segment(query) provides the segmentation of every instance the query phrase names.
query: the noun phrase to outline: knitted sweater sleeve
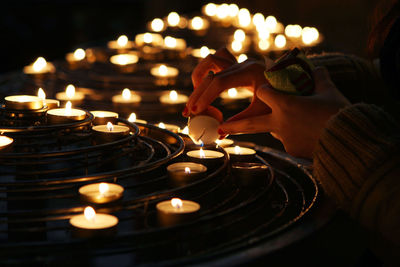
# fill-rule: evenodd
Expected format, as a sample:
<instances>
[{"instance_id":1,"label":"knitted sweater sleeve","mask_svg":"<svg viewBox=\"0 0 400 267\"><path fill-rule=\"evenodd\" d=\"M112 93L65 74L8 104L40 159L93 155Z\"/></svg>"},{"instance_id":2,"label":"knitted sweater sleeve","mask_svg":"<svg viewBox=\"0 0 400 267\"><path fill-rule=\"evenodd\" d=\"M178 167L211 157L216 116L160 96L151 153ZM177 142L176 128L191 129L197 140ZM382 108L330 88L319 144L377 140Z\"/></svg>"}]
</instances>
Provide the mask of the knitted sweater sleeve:
<instances>
[{"instance_id":1,"label":"knitted sweater sleeve","mask_svg":"<svg viewBox=\"0 0 400 267\"><path fill-rule=\"evenodd\" d=\"M314 173L322 185L327 194L331 197L358 222L370 232L371 249L389 265L400 266L400 140L399 136L400 127L390 116L377 106L364 104L356 104L341 111L328 122L327 126L321 135L318 145L314 153Z\"/></svg>"}]
</instances>

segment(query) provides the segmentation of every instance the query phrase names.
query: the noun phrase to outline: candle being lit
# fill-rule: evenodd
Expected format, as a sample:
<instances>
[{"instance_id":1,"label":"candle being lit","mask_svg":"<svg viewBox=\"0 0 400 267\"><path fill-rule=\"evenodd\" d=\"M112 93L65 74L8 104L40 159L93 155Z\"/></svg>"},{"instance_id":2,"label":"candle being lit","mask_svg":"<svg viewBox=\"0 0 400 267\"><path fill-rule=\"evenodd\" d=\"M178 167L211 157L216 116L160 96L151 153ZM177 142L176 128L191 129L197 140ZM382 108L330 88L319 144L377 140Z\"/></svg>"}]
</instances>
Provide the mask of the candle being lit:
<instances>
[{"instance_id":1,"label":"candle being lit","mask_svg":"<svg viewBox=\"0 0 400 267\"><path fill-rule=\"evenodd\" d=\"M44 105L48 107L48 109L58 108L60 105L60 101L59 101L55 99L46 99L46 95L43 89L41 88L39 88L38 91L38 96L41 100L42 99Z\"/></svg>"},{"instance_id":2,"label":"candle being lit","mask_svg":"<svg viewBox=\"0 0 400 267\"><path fill-rule=\"evenodd\" d=\"M176 68L164 65L165 64L161 64L161 65L151 68L151 70L150 71L153 76L161 78L172 78L178 76L179 72L180 71Z\"/></svg>"},{"instance_id":3,"label":"candle being lit","mask_svg":"<svg viewBox=\"0 0 400 267\"><path fill-rule=\"evenodd\" d=\"M12 145L14 140L12 138L2 135L0 135L0 151L4 151L8 150L8 148Z\"/></svg>"},{"instance_id":4,"label":"candle being lit","mask_svg":"<svg viewBox=\"0 0 400 267\"><path fill-rule=\"evenodd\" d=\"M141 102L141 97L138 95L134 93L133 94L129 88L124 88L126 89L123 89L122 93L118 95L114 95L112 98L112 102L115 104L137 104Z\"/></svg>"},{"instance_id":5,"label":"candle being lit","mask_svg":"<svg viewBox=\"0 0 400 267\"><path fill-rule=\"evenodd\" d=\"M234 142L232 139L225 138L221 140L219 139L214 142L217 144L217 147L227 147L231 146Z\"/></svg>"},{"instance_id":6,"label":"candle being lit","mask_svg":"<svg viewBox=\"0 0 400 267\"><path fill-rule=\"evenodd\" d=\"M208 168L203 165L191 162L178 162L176 163L171 164L167 167L167 171L170 178L173 184L177 186L182 186L186 184L194 181L204 176Z\"/></svg>"},{"instance_id":7,"label":"candle being lit","mask_svg":"<svg viewBox=\"0 0 400 267\"><path fill-rule=\"evenodd\" d=\"M163 226L170 226L187 222L194 219L200 209L200 205L193 201L186 200L182 200L178 198L171 198L173 199L160 202L156 206L159 224Z\"/></svg>"},{"instance_id":8,"label":"candle being lit","mask_svg":"<svg viewBox=\"0 0 400 267\"><path fill-rule=\"evenodd\" d=\"M47 119L50 124L70 123L72 122L79 121L85 119L86 115L86 112L82 110L78 109L74 109L72 108L72 104L69 100L66 104L65 108L59 108L51 109L47 111Z\"/></svg>"},{"instance_id":9,"label":"candle being lit","mask_svg":"<svg viewBox=\"0 0 400 267\"><path fill-rule=\"evenodd\" d=\"M143 120L137 119L137 115L135 113L131 113L129 117L128 116L128 121L132 123L138 123L147 124L147 121Z\"/></svg>"},{"instance_id":10,"label":"candle being lit","mask_svg":"<svg viewBox=\"0 0 400 267\"><path fill-rule=\"evenodd\" d=\"M49 62L46 61L45 58L41 57L38 57L32 64L24 67L23 72L26 74L40 74L51 73L55 71L55 68L53 64Z\"/></svg>"},{"instance_id":11,"label":"candle being lit","mask_svg":"<svg viewBox=\"0 0 400 267\"><path fill-rule=\"evenodd\" d=\"M110 122L116 124L119 116L118 113L114 112L106 111L89 111L94 115L94 119L92 123L95 125L103 125L108 123L106 122Z\"/></svg>"},{"instance_id":12,"label":"candle being lit","mask_svg":"<svg viewBox=\"0 0 400 267\"><path fill-rule=\"evenodd\" d=\"M56 99L66 102L66 101L70 101L76 104L84 100L85 96L85 94L81 92L77 92L75 86L71 84L68 84L64 92L60 92L56 94Z\"/></svg>"},{"instance_id":13,"label":"candle being lit","mask_svg":"<svg viewBox=\"0 0 400 267\"><path fill-rule=\"evenodd\" d=\"M187 152L186 154L189 159L194 162L202 164L208 167L211 167L220 165L224 157L224 154L218 151L212 150L206 150L208 149L203 150L203 148L198 149L200 150L192 150Z\"/></svg>"},{"instance_id":14,"label":"candle being lit","mask_svg":"<svg viewBox=\"0 0 400 267\"><path fill-rule=\"evenodd\" d=\"M229 154L232 161L252 161L254 158L256 154L256 152L254 149L237 146L233 146L235 147L228 147L224 148L227 153Z\"/></svg>"},{"instance_id":15,"label":"candle being lit","mask_svg":"<svg viewBox=\"0 0 400 267\"><path fill-rule=\"evenodd\" d=\"M173 90L172 90L168 93L170 94L165 94L161 96L159 100L160 100L161 103L169 105L174 104L183 104L187 102L189 97L183 94L178 94L177 91Z\"/></svg>"},{"instance_id":16,"label":"candle being lit","mask_svg":"<svg viewBox=\"0 0 400 267\"><path fill-rule=\"evenodd\" d=\"M123 196L124 188L118 184L108 183L103 182L99 183L90 184L83 186L79 188L79 194L83 200L88 202L100 204L108 203L119 199Z\"/></svg>"},{"instance_id":17,"label":"candle being lit","mask_svg":"<svg viewBox=\"0 0 400 267\"><path fill-rule=\"evenodd\" d=\"M130 131L129 127L122 125L115 125L108 121L106 125L96 125L92 127L93 138L96 144L102 144L116 141L121 139L129 135Z\"/></svg>"},{"instance_id":18,"label":"candle being lit","mask_svg":"<svg viewBox=\"0 0 400 267\"><path fill-rule=\"evenodd\" d=\"M164 30L164 24L163 20L159 18L154 18L156 19L153 19L150 25L152 31L156 32L160 32Z\"/></svg>"},{"instance_id":19,"label":"candle being lit","mask_svg":"<svg viewBox=\"0 0 400 267\"><path fill-rule=\"evenodd\" d=\"M81 237L90 237L100 235L106 235L111 234L114 229L118 223L118 218L112 215L108 214L100 213L96 213L94 209L89 206L84 209L84 213L82 214L72 216L69 221L70 225L74 227L74 235Z\"/></svg>"},{"instance_id":20,"label":"candle being lit","mask_svg":"<svg viewBox=\"0 0 400 267\"><path fill-rule=\"evenodd\" d=\"M36 96L26 95L15 95L11 96L7 96L4 98L5 102L5 106L7 109L22 110L33 110L42 109L43 107L43 100L40 98Z\"/></svg>"}]
</instances>

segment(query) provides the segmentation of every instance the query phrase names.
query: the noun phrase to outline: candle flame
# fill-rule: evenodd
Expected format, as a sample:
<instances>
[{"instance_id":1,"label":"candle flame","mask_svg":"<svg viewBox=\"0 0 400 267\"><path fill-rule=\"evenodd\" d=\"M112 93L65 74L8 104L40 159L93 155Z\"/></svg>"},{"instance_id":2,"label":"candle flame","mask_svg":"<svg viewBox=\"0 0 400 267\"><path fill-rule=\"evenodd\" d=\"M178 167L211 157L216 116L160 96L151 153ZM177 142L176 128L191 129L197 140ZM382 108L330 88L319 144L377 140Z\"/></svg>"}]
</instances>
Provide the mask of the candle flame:
<instances>
[{"instance_id":1,"label":"candle flame","mask_svg":"<svg viewBox=\"0 0 400 267\"><path fill-rule=\"evenodd\" d=\"M125 47L128 43L128 37L126 35L122 35L118 37L117 42L118 46L123 47Z\"/></svg>"},{"instance_id":2,"label":"candle flame","mask_svg":"<svg viewBox=\"0 0 400 267\"><path fill-rule=\"evenodd\" d=\"M237 16L239 11L239 7L235 4L230 4L229 7L229 16L231 17L235 17Z\"/></svg>"},{"instance_id":3,"label":"candle flame","mask_svg":"<svg viewBox=\"0 0 400 267\"><path fill-rule=\"evenodd\" d=\"M244 31L240 29L236 30L234 34L234 38L236 41L243 42L245 40L246 36Z\"/></svg>"},{"instance_id":4,"label":"candle flame","mask_svg":"<svg viewBox=\"0 0 400 267\"><path fill-rule=\"evenodd\" d=\"M84 59L86 55L85 50L81 49L83 48L79 48L75 50L73 55L76 60L82 60Z\"/></svg>"},{"instance_id":5,"label":"candle flame","mask_svg":"<svg viewBox=\"0 0 400 267\"><path fill-rule=\"evenodd\" d=\"M177 42L176 38L174 38L170 36L166 36L164 40L164 42L165 46L171 48L175 48L177 46Z\"/></svg>"},{"instance_id":6,"label":"candle flame","mask_svg":"<svg viewBox=\"0 0 400 267\"><path fill-rule=\"evenodd\" d=\"M190 174L191 173L191 169L189 167L185 167L185 172L186 174Z\"/></svg>"},{"instance_id":7,"label":"candle flame","mask_svg":"<svg viewBox=\"0 0 400 267\"><path fill-rule=\"evenodd\" d=\"M304 27L301 34L302 36L302 40L304 44L308 45L318 40L319 36L319 33L317 29L313 27Z\"/></svg>"},{"instance_id":8,"label":"candle flame","mask_svg":"<svg viewBox=\"0 0 400 267\"><path fill-rule=\"evenodd\" d=\"M243 49L243 45L242 42L235 40L234 40L231 45L232 50L235 52L239 52Z\"/></svg>"},{"instance_id":9,"label":"candle flame","mask_svg":"<svg viewBox=\"0 0 400 267\"><path fill-rule=\"evenodd\" d=\"M196 30L199 30L203 28L204 24L204 22L202 18L198 16L196 16L192 19L191 24L192 28Z\"/></svg>"},{"instance_id":10,"label":"candle flame","mask_svg":"<svg viewBox=\"0 0 400 267\"><path fill-rule=\"evenodd\" d=\"M210 3L205 6L205 14L208 16L215 16L217 12L217 8L216 4L212 3Z\"/></svg>"},{"instance_id":11,"label":"candle flame","mask_svg":"<svg viewBox=\"0 0 400 267\"><path fill-rule=\"evenodd\" d=\"M135 122L137 118L136 114L135 113L131 113L128 119L129 122Z\"/></svg>"},{"instance_id":12,"label":"candle flame","mask_svg":"<svg viewBox=\"0 0 400 267\"><path fill-rule=\"evenodd\" d=\"M114 130L114 127L112 123L111 122L107 122L107 126L106 126L108 131L111 132Z\"/></svg>"},{"instance_id":13,"label":"candle flame","mask_svg":"<svg viewBox=\"0 0 400 267\"><path fill-rule=\"evenodd\" d=\"M163 65L160 65L158 71L160 76L165 76L169 73L168 72L167 66Z\"/></svg>"},{"instance_id":14,"label":"candle flame","mask_svg":"<svg viewBox=\"0 0 400 267\"><path fill-rule=\"evenodd\" d=\"M173 90L171 92L170 90L169 97L171 101L177 101L178 97L178 95L177 91Z\"/></svg>"},{"instance_id":15,"label":"candle flame","mask_svg":"<svg viewBox=\"0 0 400 267\"><path fill-rule=\"evenodd\" d=\"M228 17L230 11L229 9L229 5L225 3L217 7L217 12L216 14L219 19L223 19L227 17Z\"/></svg>"},{"instance_id":16,"label":"candle flame","mask_svg":"<svg viewBox=\"0 0 400 267\"><path fill-rule=\"evenodd\" d=\"M207 57L210 53L210 49L206 46L202 46L200 49L200 56L203 58Z\"/></svg>"},{"instance_id":17,"label":"candle flame","mask_svg":"<svg viewBox=\"0 0 400 267\"><path fill-rule=\"evenodd\" d=\"M143 40L144 42L150 44L148 43L152 43L153 39L153 37L151 33L145 33L143 36Z\"/></svg>"},{"instance_id":18,"label":"candle flame","mask_svg":"<svg viewBox=\"0 0 400 267\"><path fill-rule=\"evenodd\" d=\"M72 115L72 104L69 100L66 104L65 109L65 115L69 116Z\"/></svg>"},{"instance_id":19,"label":"candle flame","mask_svg":"<svg viewBox=\"0 0 400 267\"><path fill-rule=\"evenodd\" d=\"M275 41L275 46L279 48L281 48L285 47L286 43L286 37L284 35L280 34L276 36Z\"/></svg>"},{"instance_id":20,"label":"candle flame","mask_svg":"<svg viewBox=\"0 0 400 267\"><path fill-rule=\"evenodd\" d=\"M35 62L34 61L32 68L33 66L33 70L37 72L41 71L46 67L47 63L45 59L46 58L40 57L39 56Z\"/></svg>"},{"instance_id":21,"label":"candle flame","mask_svg":"<svg viewBox=\"0 0 400 267\"><path fill-rule=\"evenodd\" d=\"M84 214L85 218L89 221L93 221L94 220L96 216L96 212L95 211L92 207L89 206L84 209Z\"/></svg>"},{"instance_id":22,"label":"candle flame","mask_svg":"<svg viewBox=\"0 0 400 267\"><path fill-rule=\"evenodd\" d=\"M255 26L264 24L265 19L263 14L259 13L255 13L257 14L254 14L253 19L252 18L253 23Z\"/></svg>"},{"instance_id":23,"label":"candle flame","mask_svg":"<svg viewBox=\"0 0 400 267\"><path fill-rule=\"evenodd\" d=\"M277 25L277 21L275 17L273 16L268 16L265 20L265 24L269 31L271 32L275 32Z\"/></svg>"},{"instance_id":24,"label":"candle flame","mask_svg":"<svg viewBox=\"0 0 400 267\"><path fill-rule=\"evenodd\" d=\"M206 158L205 153L201 147L199 151L200 158L205 158L205 156Z\"/></svg>"},{"instance_id":25,"label":"candle flame","mask_svg":"<svg viewBox=\"0 0 400 267\"><path fill-rule=\"evenodd\" d=\"M238 13L238 14L239 25L242 27L248 27L250 25L251 21L251 16L249 10L245 8L241 8Z\"/></svg>"},{"instance_id":26,"label":"candle flame","mask_svg":"<svg viewBox=\"0 0 400 267\"><path fill-rule=\"evenodd\" d=\"M97 114L97 117L104 118L105 117L105 113L103 112L101 112Z\"/></svg>"},{"instance_id":27,"label":"candle flame","mask_svg":"<svg viewBox=\"0 0 400 267\"><path fill-rule=\"evenodd\" d=\"M100 194L104 194L108 192L109 190L109 185L106 183L100 183L99 186L99 190Z\"/></svg>"},{"instance_id":28,"label":"candle flame","mask_svg":"<svg viewBox=\"0 0 400 267\"><path fill-rule=\"evenodd\" d=\"M181 199L177 198L172 198L171 201L172 208L173 207L175 208L178 209L182 208L183 204Z\"/></svg>"},{"instance_id":29,"label":"candle flame","mask_svg":"<svg viewBox=\"0 0 400 267\"><path fill-rule=\"evenodd\" d=\"M188 126L185 126L183 130L182 129L181 133L184 134L188 135L189 134L189 130Z\"/></svg>"},{"instance_id":30,"label":"candle flame","mask_svg":"<svg viewBox=\"0 0 400 267\"><path fill-rule=\"evenodd\" d=\"M159 128L165 129L166 128L164 123L162 122L161 121L158 125Z\"/></svg>"},{"instance_id":31,"label":"candle flame","mask_svg":"<svg viewBox=\"0 0 400 267\"><path fill-rule=\"evenodd\" d=\"M241 154L241 150L240 146L235 146L234 148L235 154L240 155Z\"/></svg>"},{"instance_id":32,"label":"candle flame","mask_svg":"<svg viewBox=\"0 0 400 267\"><path fill-rule=\"evenodd\" d=\"M38 97L43 100L47 99L46 98L46 95L43 89L41 88L39 88L38 91Z\"/></svg>"},{"instance_id":33,"label":"candle flame","mask_svg":"<svg viewBox=\"0 0 400 267\"><path fill-rule=\"evenodd\" d=\"M130 89L126 88L124 90L123 88L122 94L122 98L125 100L129 100L131 97L131 93Z\"/></svg>"},{"instance_id":34,"label":"candle flame","mask_svg":"<svg viewBox=\"0 0 400 267\"><path fill-rule=\"evenodd\" d=\"M178 13L176 12L170 12L167 18L168 24L173 27L178 26L178 25L180 21L180 17Z\"/></svg>"},{"instance_id":35,"label":"candle flame","mask_svg":"<svg viewBox=\"0 0 400 267\"><path fill-rule=\"evenodd\" d=\"M270 47L270 43L269 40L265 39L265 40L263 39L258 42L258 46L260 50L265 51Z\"/></svg>"},{"instance_id":36,"label":"candle flame","mask_svg":"<svg viewBox=\"0 0 400 267\"><path fill-rule=\"evenodd\" d=\"M164 27L164 22L159 18L155 18L151 23L151 27L153 31L158 32L162 31Z\"/></svg>"},{"instance_id":37,"label":"candle flame","mask_svg":"<svg viewBox=\"0 0 400 267\"><path fill-rule=\"evenodd\" d=\"M65 90L67 98L71 99L72 98L74 97L75 93L75 86L71 84L69 84L66 88L66 90Z\"/></svg>"},{"instance_id":38,"label":"candle flame","mask_svg":"<svg viewBox=\"0 0 400 267\"><path fill-rule=\"evenodd\" d=\"M241 54L239 55L237 61L238 59L238 63L241 63L247 60L248 58L246 54Z\"/></svg>"},{"instance_id":39,"label":"candle flame","mask_svg":"<svg viewBox=\"0 0 400 267\"><path fill-rule=\"evenodd\" d=\"M299 38L301 36L302 32L302 27L299 25L292 25L290 24L286 26L285 30L285 34L289 37Z\"/></svg>"},{"instance_id":40,"label":"candle flame","mask_svg":"<svg viewBox=\"0 0 400 267\"><path fill-rule=\"evenodd\" d=\"M232 88L228 89L228 95L231 99L232 98L236 97L238 93L236 88Z\"/></svg>"}]
</instances>

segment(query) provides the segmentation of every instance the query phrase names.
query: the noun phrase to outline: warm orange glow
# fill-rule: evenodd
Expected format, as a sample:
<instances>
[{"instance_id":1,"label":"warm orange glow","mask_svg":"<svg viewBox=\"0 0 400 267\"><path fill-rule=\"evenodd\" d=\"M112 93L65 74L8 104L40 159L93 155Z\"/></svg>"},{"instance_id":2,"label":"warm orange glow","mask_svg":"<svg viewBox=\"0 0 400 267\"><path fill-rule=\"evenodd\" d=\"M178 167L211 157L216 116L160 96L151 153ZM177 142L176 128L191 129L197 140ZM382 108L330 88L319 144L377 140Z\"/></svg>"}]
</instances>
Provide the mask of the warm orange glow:
<instances>
[{"instance_id":1,"label":"warm orange glow","mask_svg":"<svg viewBox=\"0 0 400 267\"><path fill-rule=\"evenodd\" d=\"M128 119L129 122L135 122L137 118L136 114L135 113L131 113Z\"/></svg>"},{"instance_id":2,"label":"warm orange glow","mask_svg":"<svg viewBox=\"0 0 400 267\"><path fill-rule=\"evenodd\" d=\"M205 153L202 148L200 148L199 153L200 158L205 158L205 156L206 158Z\"/></svg>"},{"instance_id":3,"label":"warm orange glow","mask_svg":"<svg viewBox=\"0 0 400 267\"><path fill-rule=\"evenodd\" d=\"M178 25L180 21L180 17L178 13L176 12L170 12L167 18L168 24L173 27L178 26Z\"/></svg>"},{"instance_id":4,"label":"warm orange glow","mask_svg":"<svg viewBox=\"0 0 400 267\"><path fill-rule=\"evenodd\" d=\"M164 65L160 65L158 71L160 76L167 76L168 74L168 70L166 66Z\"/></svg>"},{"instance_id":5,"label":"warm orange glow","mask_svg":"<svg viewBox=\"0 0 400 267\"><path fill-rule=\"evenodd\" d=\"M38 57L36 61L32 64L34 65L32 66L34 71L39 72L43 70L46 66L47 64L46 60L42 57Z\"/></svg>"},{"instance_id":6,"label":"warm orange glow","mask_svg":"<svg viewBox=\"0 0 400 267\"><path fill-rule=\"evenodd\" d=\"M237 89L235 88L231 88L229 89L228 90L228 96L232 98L236 97L238 92L237 93Z\"/></svg>"},{"instance_id":7,"label":"warm orange glow","mask_svg":"<svg viewBox=\"0 0 400 267\"><path fill-rule=\"evenodd\" d=\"M240 146L235 146L234 148L235 154L240 155L241 154L241 150Z\"/></svg>"},{"instance_id":8,"label":"warm orange glow","mask_svg":"<svg viewBox=\"0 0 400 267\"><path fill-rule=\"evenodd\" d=\"M71 84L69 84L66 88L66 92L65 90L67 98L71 99L72 98L75 96L75 86Z\"/></svg>"},{"instance_id":9,"label":"warm orange glow","mask_svg":"<svg viewBox=\"0 0 400 267\"><path fill-rule=\"evenodd\" d=\"M109 190L109 185L106 183L100 183L99 186L99 190L100 194L104 194L108 192Z\"/></svg>"},{"instance_id":10,"label":"warm orange glow","mask_svg":"<svg viewBox=\"0 0 400 267\"><path fill-rule=\"evenodd\" d=\"M130 89L126 88L124 90L123 88L122 94L122 98L125 100L129 100L131 97L131 93Z\"/></svg>"},{"instance_id":11,"label":"warm orange glow","mask_svg":"<svg viewBox=\"0 0 400 267\"><path fill-rule=\"evenodd\" d=\"M170 90L169 97L171 101L177 101L178 97L178 93L174 90L172 90L171 92Z\"/></svg>"},{"instance_id":12,"label":"warm orange glow","mask_svg":"<svg viewBox=\"0 0 400 267\"><path fill-rule=\"evenodd\" d=\"M204 22L202 18L198 16L195 16L191 21L191 25L194 30L199 30L203 28L204 24Z\"/></svg>"},{"instance_id":13,"label":"warm orange glow","mask_svg":"<svg viewBox=\"0 0 400 267\"><path fill-rule=\"evenodd\" d=\"M185 167L185 172L186 174L190 174L191 173L191 169L189 167Z\"/></svg>"},{"instance_id":14,"label":"warm orange glow","mask_svg":"<svg viewBox=\"0 0 400 267\"><path fill-rule=\"evenodd\" d=\"M106 126L108 131L112 132L114 129L114 127L112 123L111 122L107 122L107 126Z\"/></svg>"},{"instance_id":15,"label":"warm orange glow","mask_svg":"<svg viewBox=\"0 0 400 267\"><path fill-rule=\"evenodd\" d=\"M38 91L38 97L43 100L47 99L46 98L46 95L43 89L41 88L39 88Z\"/></svg>"},{"instance_id":16,"label":"warm orange glow","mask_svg":"<svg viewBox=\"0 0 400 267\"><path fill-rule=\"evenodd\" d=\"M177 46L177 42L176 38L174 38L170 36L166 36L164 40L164 42L165 46L171 48L175 48Z\"/></svg>"},{"instance_id":17,"label":"warm orange glow","mask_svg":"<svg viewBox=\"0 0 400 267\"><path fill-rule=\"evenodd\" d=\"M84 209L84 214L85 218L89 221L91 221L95 220L96 214L95 210L91 207L89 206Z\"/></svg>"},{"instance_id":18,"label":"warm orange glow","mask_svg":"<svg viewBox=\"0 0 400 267\"><path fill-rule=\"evenodd\" d=\"M172 208L173 207L175 208L178 209L182 208L183 204L181 199L177 198L172 198L171 201Z\"/></svg>"},{"instance_id":19,"label":"warm orange glow","mask_svg":"<svg viewBox=\"0 0 400 267\"><path fill-rule=\"evenodd\" d=\"M78 61L82 60L84 59L86 55L85 50L81 49L83 48L79 48L75 50L73 54L74 59Z\"/></svg>"},{"instance_id":20,"label":"warm orange glow","mask_svg":"<svg viewBox=\"0 0 400 267\"><path fill-rule=\"evenodd\" d=\"M164 123L162 122L161 121L158 125L159 128L166 129L166 127Z\"/></svg>"},{"instance_id":21,"label":"warm orange glow","mask_svg":"<svg viewBox=\"0 0 400 267\"><path fill-rule=\"evenodd\" d=\"M160 32L161 31L164 29L164 22L159 18L154 19L151 23L151 29L156 32Z\"/></svg>"}]
</instances>

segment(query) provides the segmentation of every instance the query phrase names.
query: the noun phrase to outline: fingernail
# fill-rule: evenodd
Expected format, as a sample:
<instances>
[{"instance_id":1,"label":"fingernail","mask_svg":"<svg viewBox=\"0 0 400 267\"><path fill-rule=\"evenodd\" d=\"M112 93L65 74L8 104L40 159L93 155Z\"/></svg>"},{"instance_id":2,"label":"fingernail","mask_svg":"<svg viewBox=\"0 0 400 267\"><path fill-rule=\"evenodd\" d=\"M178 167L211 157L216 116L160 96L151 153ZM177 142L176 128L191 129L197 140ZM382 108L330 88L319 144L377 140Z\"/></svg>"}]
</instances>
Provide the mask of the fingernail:
<instances>
[{"instance_id":1,"label":"fingernail","mask_svg":"<svg viewBox=\"0 0 400 267\"><path fill-rule=\"evenodd\" d=\"M218 130L218 134L221 136L225 135L225 132L223 130L219 129Z\"/></svg>"},{"instance_id":2,"label":"fingernail","mask_svg":"<svg viewBox=\"0 0 400 267\"><path fill-rule=\"evenodd\" d=\"M221 140L225 139L227 135L221 135L221 137L220 135L218 139Z\"/></svg>"},{"instance_id":3,"label":"fingernail","mask_svg":"<svg viewBox=\"0 0 400 267\"><path fill-rule=\"evenodd\" d=\"M195 112L196 112L197 108L198 108L197 105L195 105L192 107L192 111Z\"/></svg>"},{"instance_id":4,"label":"fingernail","mask_svg":"<svg viewBox=\"0 0 400 267\"><path fill-rule=\"evenodd\" d=\"M185 107L182 113L183 116L187 116L188 114L188 109L185 105Z\"/></svg>"}]
</instances>

